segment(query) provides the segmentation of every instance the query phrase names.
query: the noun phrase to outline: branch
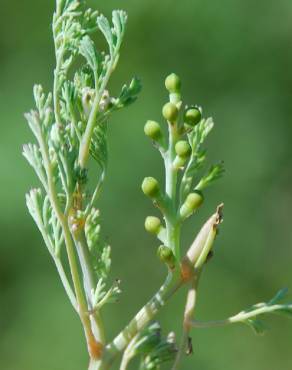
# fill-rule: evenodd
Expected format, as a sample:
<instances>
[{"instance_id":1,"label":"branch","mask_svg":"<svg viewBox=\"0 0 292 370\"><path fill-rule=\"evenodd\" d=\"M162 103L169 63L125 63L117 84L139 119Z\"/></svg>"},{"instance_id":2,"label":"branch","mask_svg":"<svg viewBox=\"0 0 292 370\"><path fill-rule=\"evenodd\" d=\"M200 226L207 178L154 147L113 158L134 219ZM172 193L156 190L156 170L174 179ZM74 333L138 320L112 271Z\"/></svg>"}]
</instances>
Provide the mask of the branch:
<instances>
[{"instance_id":1,"label":"branch","mask_svg":"<svg viewBox=\"0 0 292 370\"><path fill-rule=\"evenodd\" d=\"M150 300L135 316L125 328L111 343L107 345L104 355L103 370L107 370L119 353L123 352L130 342L157 314L166 303L175 293L180 287L196 278L199 272L194 267L201 255L198 253L194 254L194 248L204 252L205 250L206 243L218 225L218 223L221 219L220 207L217 208L216 214L212 215L202 228L197 237L182 261L181 265L179 270L170 271L165 282L159 290ZM196 258L192 257L196 254Z\"/></svg>"},{"instance_id":2,"label":"branch","mask_svg":"<svg viewBox=\"0 0 292 370\"><path fill-rule=\"evenodd\" d=\"M183 325L183 333L180 346L173 366L171 370L178 370L181 359L186 350L188 355L192 353L191 342L188 349L189 336L190 330L191 332L192 325L191 321L194 314L197 298L197 291L199 279L199 275L195 276L191 286L189 289L187 297L184 316Z\"/></svg>"},{"instance_id":3,"label":"branch","mask_svg":"<svg viewBox=\"0 0 292 370\"><path fill-rule=\"evenodd\" d=\"M280 313L288 313L292 314L292 303L288 304L284 304L268 305L264 303L261 303L253 307L259 306L251 311L243 311L239 313L224 320L212 321L203 322L197 321L193 321L190 325L194 328L203 328L220 327L232 324L242 323L243 324L250 324L249 320L256 319L260 316L265 314Z\"/></svg>"}]
</instances>

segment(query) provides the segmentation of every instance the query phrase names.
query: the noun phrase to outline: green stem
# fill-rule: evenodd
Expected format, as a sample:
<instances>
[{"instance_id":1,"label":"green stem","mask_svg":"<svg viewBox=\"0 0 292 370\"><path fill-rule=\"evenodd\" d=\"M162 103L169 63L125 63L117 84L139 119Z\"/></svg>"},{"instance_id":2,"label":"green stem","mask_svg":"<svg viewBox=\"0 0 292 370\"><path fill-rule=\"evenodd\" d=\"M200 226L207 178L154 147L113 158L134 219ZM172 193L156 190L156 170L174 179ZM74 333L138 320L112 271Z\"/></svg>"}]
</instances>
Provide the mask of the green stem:
<instances>
[{"instance_id":1,"label":"green stem","mask_svg":"<svg viewBox=\"0 0 292 370\"><path fill-rule=\"evenodd\" d=\"M195 275L192 283L187 295L183 324L183 333L180 346L173 366L172 370L178 370L183 355L187 348L187 344L189 339L189 335L191 328L192 327L191 322L194 312L196 304L197 296L197 291L199 279L199 274Z\"/></svg>"},{"instance_id":2,"label":"green stem","mask_svg":"<svg viewBox=\"0 0 292 370\"><path fill-rule=\"evenodd\" d=\"M95 290L97 281L96 280L96 276L91 262L91 258L87 243L83 229L78 232L74 233L73 232L73 236L77 251L83 275L84 289L85 290L89 307L89 310L94 310L94 312L90 317L93 322L93 328L95 335L96 339L103 343L105 342L105 336L103 324L99 311L94 309L92 298L92 292Z\"/></svg>"},{"instance_id":3,"label":"green stem","mask_svg":"<svg viewBox=\"0 0 292 370\"><path fill-rule=\"evenodd\" d=\"M101 86L96 94L93 104L89 117L86 128L80 143L78 162L81 168L86 168L87 160L88 162L89 153L93 131L96 124L96 120L99 110L99 104L106 86L107 86L109 79L111 75L114 62L112 61L109 65L106 74L103 79Z\"/></svg>"},{"instance_id":4,"label":"green stem","mask_svg":"<svg viewBox=\"0 0 292 370\"><path fill-rule=\"evenodd\" d=\"M93 350L93 347L96 343L92 332L90 319L87 313L88 310L79 275L78 266L72 241L68 224L60 208L54 182L52 168L47 147L39 125L39 143L46 172L48 184L48 194L50 202L63 231L64 239L73 283L77 301L78 311L85 333L87 341L89 353L91 354Z\"/></svg>"},{"instance_id":5,"label":"green stem","mask_svg":"<svg viewBox=\"0 0 292 370\"><path fill-rule=\"evenodd\" d=\"M54 258L54 261L61 280L65 290L67 294L72 305L77 312L78 310L76 298L69 282L65 271L61 261L59 258Z\"/></svg>"},{"instance_id":6,"label":"green stem","mask_svg":"<svg viewBox=\"0 0 292 370\"><path fill-rule=\"evenodd\" d=\"M131 361L134 357L133 347L135 344L137 340L137 336L135 336L129 344L124 352L120 366L119 370L127 370L128 367Z\"/></svg>"},{"instance_id":7,"label":"green stem","mask_svg":"<svg viewBox=\"0 0 292 370\"><path fill-rule=\"evenodd\" d=\"M240 323L244 323L244 321L251 319L263 314L273 313L274 312L283 309L285 306L292 308L292 305L272 305L270 306L263 306L249 312L241 312L224 320L210 321L206 322L194 321L192 323L192 327L197 328L203 328L220 327L232 324Z\"/></svg>"},{"instance_id":8,"label":"green stem","mask_svg":"<svg viewBox=\"0 0 292 370\"><path fill-rule=\"evenodd\" d=\"M168 151L165 157L165 168L166 182L165 187L166 193L172 201L174 207L176 203L176 199L177 177L177 172L174 168L173 166L173 162L175 158L175 145L177 141L176 126L173 125L169 123L168 125L169 129L169 144Z\"/></svg>"},{"instance_id":9,"label":"green stem","mask_svg":"<svg viewBox=\"0 0 292 370\"><path fill-rule=\"evenodd\" d=\"M126 327L106 348L106 352L104 357L103 366L104 364L103 370L108 369L118 354L124 351L127 346L130 342L153 318L177 290L183 283L178 273L177 275L170 272L165 282L159 290L150 300L136 315L130 322Z\"/></svg>"},{"instance_id":10,"label":"green stem","mask_svg":"<svg viewBox=\"0 0 292 370\"><path fill-rule=\"evenodd\" d=\"M166 227L167 241L168 245L173 251L178 262L180 259L180 230L181 228L177 221L176 211L177 203L177 172L174 167L173 164L176 155L175 152L175 145L178 139L177 130L176 125L168 124L169 134L169 144L167 153L164 157L165 171L165 192L169 199L170 205L170 214L165 215Z\"/></svg>"}]
</instances>

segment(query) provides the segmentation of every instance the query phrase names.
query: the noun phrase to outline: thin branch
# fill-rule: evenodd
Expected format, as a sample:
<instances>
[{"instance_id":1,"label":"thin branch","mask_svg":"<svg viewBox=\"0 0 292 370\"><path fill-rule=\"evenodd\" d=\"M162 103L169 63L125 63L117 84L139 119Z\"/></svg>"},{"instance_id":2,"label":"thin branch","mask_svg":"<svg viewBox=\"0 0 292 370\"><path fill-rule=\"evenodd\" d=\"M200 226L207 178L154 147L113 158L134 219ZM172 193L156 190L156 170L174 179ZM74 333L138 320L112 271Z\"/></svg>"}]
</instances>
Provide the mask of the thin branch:
<instances>
[{"instance_id":1,"label":"thin branch","mask_svg":"<svg viewBox=\"0 0 292 370\"><path fill-rule=\"evenodd\" d=\"M197 297L197 291L199 279L199 275L194 277L194 278L188 292L187 297L184 315L183 326L183 333L180 346L173 366L171 370L178 370L183 354L187 351L188 355L192 353L192 348L187 348L189 340L189 334L191 330L192 326L191 321L193 317L195 309Z\"/></svg>"},{"instance_id":2,"label":"thin branch","mask_svg":"<svg viewBox=\"0 0 292 370\"><path fill-rule=\"evenodd\" d=\"M123 354L122 359L119 370L127 370L128 366L129 366L130 362L133 358L133 346L135 345L138 336L136 335L129 344L125 350Z\"/></svg>"},{"instance_id":3,"label":"thin branch","mask_svg":"<svg viewBox=\"0 0 292 370\"><path fill-rule=\"evenodd\" d=\"M86 168L87 161L88 159L91 141L94 128L96 125L96 118L99 111L99 105L104 91L107 85L111 75L113 66L115 61L112 60L109 65L106 74L102 80L102 84L100 88L96 94L92 107L86 127L86 128L80 143L78 161L81 168Z\"/></svg>"},{"instance_id":4,"label":"thin branch","mask_svg":"<svg viewBox=\"0 0 292 370\"><path fill-rule=\"evenodd\" d=\"M260 306L252 311L248 312L243 311L235 315L223 320L202 322L200 321L193 321L190 325L194 328L203 328L220 327L232 324L243 323L248 320L258 317L260 315L272 313L283 310L287 309L288 310L292 310L292 304L279 304L275 305L266 305Z\"/></svg>"},{"instance_id":5,"label":"thin branch","mask_svg":"<svg viewBox=\"0 0 292 370\"><path fill-rule=\"evenodd\" d=\"M61 261L59 258L54 258L54 261L60 277L65 290L67 294L72 305L76 312L78 312L78 308L76 298L68 279L65 271Z\"/></svg>"},{"instance_id":6,"label":"thin branch","mask_svg":"<svg viewBox=\"0 0 292 370\"><path fill-rule=\"evenodd\" d=\"M95 273L91 261L91 257L83 229L74 233L76 234L72 233L76 247L81 268L83 276L84 288L87 298L89 309L87 312L95 308L92 301L92 292L95 290L97 281ZM105 337L103 323L100 316L99 310L94 310L93 314L89 316L94 321L94 330L96 338L102 343L106 342L105 341Z\"/></svg>"}]
</instances>

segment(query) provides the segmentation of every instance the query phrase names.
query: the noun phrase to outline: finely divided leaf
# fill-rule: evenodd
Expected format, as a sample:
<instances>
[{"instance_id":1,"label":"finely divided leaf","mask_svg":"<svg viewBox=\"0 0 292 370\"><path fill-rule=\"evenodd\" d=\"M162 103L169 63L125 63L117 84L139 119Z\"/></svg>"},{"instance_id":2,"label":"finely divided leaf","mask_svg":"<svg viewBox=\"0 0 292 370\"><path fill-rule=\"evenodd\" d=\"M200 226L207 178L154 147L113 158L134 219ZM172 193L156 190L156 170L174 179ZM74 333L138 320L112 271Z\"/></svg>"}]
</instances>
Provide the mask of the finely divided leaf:
<instances>
[{"instance_id":1,"label":"finely divided leaf","mask_svg":"<svg viewBox=\"0 0 292 370\"><path fill-rule=\"evenodd\" d=\"M99 165L103 172L105 170L107 166L108 156L107 133L107 122L102 122L104 123L100 123L94 128L90 149L90 153L91 155L96 161Z\"/></svg>"},{"instance_id":2,"label":"finely divided leaf","mask_svg":"<svg viewBox=\"0 0 292 370\"><path fill-rule=\"evenodd\" d=\"M223 176L225 170L224 167L224 163L222 162L219 163L211 166L207 174L203 176L199 183L196 187L196 190L202 190L204 189Z\"/></svg>"},{"instance_id":3,"label":"finely divided leaf","mask_svg":"<svg viewBox=\"0 0 292 370\"><path fill-rule=\"evenodd\" d=\"M280 290L276 293L276 294L268 303L269 305L273 305L278 303L282 301L286 298L288 292L288 288L284 288Z\"/></svg>"},{"instance_id":4,"label":"finely divided leaf","mask_svg":"<svg viewBox=\"0 0 292 370\"><path fill-rule=\"evenodd\" d=\"M141 92L142 88L141 80L136 77L134 77L131 82L130 85L124 85L122 88L121 94L120 95L117 99L115 103L115 108L118 109L125 107L135 102L138 97L138 94Z\"/></svg>"},{"instance_id":5,"label":"finely divided leaf","mask_svg":"<svg viewBox=\"0 0 292 370\"><path fill-rule=\"evenodd\" d=\"M266 332L267 328L267 327L264 322L258 319L254 318L244 321L244 323L245 323L251 327L257 335L262 335Z\"/></svg>"},{"instance_id":6,"label":"finely divided leaf","mask_svg":"<svg viewBox=\"0 0 292 370\"><path fill-rule=\"evenodd\" d=\"M96 49L94 43L88 35L85 35L80 42L79 50L81 55L85 58L88 64L94 72L96 72L98 68L98 58Z\"/></svg>"},{"instance_id":7,"label":"finely divided leaf","mask_svg":"<svg viewBox=\"0 0 292 370\"><path fill-rule=\"evenodd\" d=\"M97 24L99 28L103 34L108 44L111 56L113 56L114 52L114 42L112 33L109 21L108 20L104 15L100 15L97 19Z\"/></svg>"}]
</instances>

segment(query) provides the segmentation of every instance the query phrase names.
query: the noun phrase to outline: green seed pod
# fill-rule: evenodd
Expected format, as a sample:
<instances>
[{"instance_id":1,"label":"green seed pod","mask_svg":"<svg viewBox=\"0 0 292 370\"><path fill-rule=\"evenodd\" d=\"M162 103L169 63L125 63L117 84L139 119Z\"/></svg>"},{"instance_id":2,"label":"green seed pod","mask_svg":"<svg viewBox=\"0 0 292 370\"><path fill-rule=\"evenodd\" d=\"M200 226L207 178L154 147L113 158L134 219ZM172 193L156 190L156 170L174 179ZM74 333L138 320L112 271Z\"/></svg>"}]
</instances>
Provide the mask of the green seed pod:
<instances>
[{"instance_id":1,"label":"green seed pod","mask_svg":"<svg viewBox=\"0 0 292 370\"><path fill-rule=\"evenodd\" d=\"M192 127L196 125L200 122L202 118L202 114L199 108L195 106L187 107L184 113L184 122Z\"/></svg>"},{"instance_id":2,"label":"green seed pod","mask_svg":"<svg viewBox=\"0 0 292 370\"><path fill-rule=\"evenodd\" d=\"M175 150L176 154L180 157L185 158L189 157L191 153L191 148L188 142L183 140L179 141L178 141L175 146Z\"/></svg>"},{"instance_id":3,"label":"green seed pod","mask_svg":"<svg viewBox=\"0 0 292 370\"><path fill-rule=\"evenodd\" d=\"M165 104L162 110L163 117L168 121L173 123L174 122L177 120L178 116L178 110L175 104L169 102Z\"/></svg>"},{"instance_id":4,"label":"green seed pod","mask_svg":"<svg viewBox=\"0 0 292 370\"><path fill-rule=\"evenodd\" d=\"M159 218L152 216L148 216L145 221L145 227L146 231L147 231L152 234L156 234L156 236L159 232L161 227L161 222Z\"/></svg>"},{"instance_id":5,"label":"green seed pod","mask_svg":"<svg viewBox=\"0 0 292 370\"><path fill-rule=\"evenodd\" d=\"M157 122L148 120L150 121L147 121L144 127L144 134L153 140L157 141L158 140L162 137L162 133L160 125Z\"/></svg>"},{"instance_id":6,"label":"green seed pod","mask_svg":"<svg viewBox=\"0 0 292 370\"><path fill-rule=\"evenodd\" d=\"M200 207L203 202L204 199L202 194L200 191L196 191L194 192L189 194L186 199L184 203L181 207L180 210L180 214L183 219L184 219L190 216L194 211Z\"/></svg>"},{"instance_id":7,"label":"green seed pod","mask_svg":"<svg viewBox=\"0 0 292 370\"><path fill-rule=\"evenodd\" d=\"M143 181L142 185L142 189L143 193L151 198L154 198L158 196L160 191L158 182L155 178L151 177L146 177Z\"/></svg>"},{"instance_id":8,"label":"green seed pod","mask_svg":"<svg viewBox=\"0 0 292 370\"><path fill-rule=\"evenodd\" d=\"M157 253L160 260L168 265L170 269L173 269L175 266L176 260L174 255L171 249L168 247L164 245L161 245L158 249Z\"/></svg>"},{"instance_id":9,"label":"green seed pod","mask_svg":"<svg viewBox=\"0 0 292 370\"><path fill-rule=\"evenodd\" d=\"M165 86L167 90L171 93L180 93L181 86L181 82L179 77L174 73L172 73L166 78L165 82Z\"/></svg>"}]
</instances>

